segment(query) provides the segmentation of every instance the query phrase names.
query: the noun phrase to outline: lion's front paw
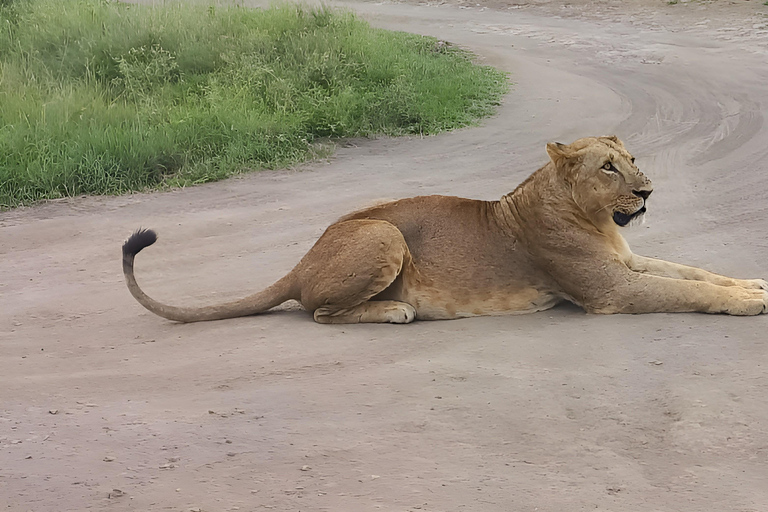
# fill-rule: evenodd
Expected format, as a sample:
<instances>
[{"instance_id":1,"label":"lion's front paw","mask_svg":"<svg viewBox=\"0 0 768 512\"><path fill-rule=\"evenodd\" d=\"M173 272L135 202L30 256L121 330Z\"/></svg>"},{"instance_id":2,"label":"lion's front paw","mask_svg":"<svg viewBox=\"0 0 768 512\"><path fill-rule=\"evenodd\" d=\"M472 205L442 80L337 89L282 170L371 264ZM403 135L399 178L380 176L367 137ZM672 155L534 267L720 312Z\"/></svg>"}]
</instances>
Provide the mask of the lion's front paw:
<instances>
[{"instance_id":1,"label":"lion's front paw","mask_svg":"<svg viewBox=\"0 0 768 512\"><path fill-rule=\"evenodd\" d=\"M761 290L748 290L754 294L752 299L748 301L747 308L747 315L760 315L768 312L768 292Z\"/></svg>"},{"instance_id":2,"label":"lion's front paw","mask_svg":"<svg viewBox=\"0 0 768 512\"><path fill-rule=\"evenodd\" d=\"M768 281L761 279L749 279L745 280L741 280L738 284L744 288L751 289L760 290L760 289L768 291Z\"/></svg>"},{"instance_id":3,"label":"lion's front paw","mask_svg":"<svg viewBox=\"0 0 768 512\"><path fill-rule=\"evenodd\" d=\"M730 308L725 312L732 315L749 316L763 314L768 312L768 291L752 289L742 290L746 292L737 305Z\"/></svg>"},{"instance_id":4,"label":"lion's front paw","mask_svg":"<svg viewBox=\"0 0 768 512\"><path fill-rule=\"evenodd\" d=\"M761 314L763 314L768 313L768 291L763 290L762 293L762 309L760 313Z\"/></svg>"}]
</instances>

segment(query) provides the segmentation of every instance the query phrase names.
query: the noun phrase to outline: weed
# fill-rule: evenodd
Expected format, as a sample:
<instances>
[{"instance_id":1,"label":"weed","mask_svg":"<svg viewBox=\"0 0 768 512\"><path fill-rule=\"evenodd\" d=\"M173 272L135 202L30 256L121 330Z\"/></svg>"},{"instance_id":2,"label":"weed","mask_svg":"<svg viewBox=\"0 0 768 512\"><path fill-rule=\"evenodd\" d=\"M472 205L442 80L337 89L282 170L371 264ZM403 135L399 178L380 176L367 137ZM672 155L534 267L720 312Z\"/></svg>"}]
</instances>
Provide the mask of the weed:
<instances>
[{"instance_id":1,"label":"weed","mask_svg":"<svg viewBox=\"0 0 768 512\"><path fill-rule=\"evenodd\" d=\"M150 7L103 0L0 0L0 207L10 207L43 199L85 194L113 194L161 186L181 186L215 180L249 169L282 167L313 157L318 139L379 134L429 134L469 125L492 113L508 86L506 75L490 67L476 66L468 53L432 38L374 29L348 12L287 6L261 10L172 4Z\"/></svg>"}]
</instances>

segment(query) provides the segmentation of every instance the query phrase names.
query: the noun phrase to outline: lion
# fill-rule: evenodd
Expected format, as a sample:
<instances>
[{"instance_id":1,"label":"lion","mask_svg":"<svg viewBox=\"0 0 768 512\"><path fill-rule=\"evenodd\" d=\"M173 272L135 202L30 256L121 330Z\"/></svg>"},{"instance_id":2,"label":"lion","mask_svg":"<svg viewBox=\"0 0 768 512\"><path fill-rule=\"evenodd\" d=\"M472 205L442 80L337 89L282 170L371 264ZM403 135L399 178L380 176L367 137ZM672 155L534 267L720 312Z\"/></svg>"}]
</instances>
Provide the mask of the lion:
<instances>
[{"instance_id":1,"label":"lion","mask_svg":"<svg viewBox=\"0 0 768 512\"><path fill-rule=\"evenodd\" d=\"M157 240L154 231L138 229L123 245L123 268L128 288L137 301L150 311L171 321L192 322L232 318L262 313L290 299L299 301L318 323L333 324L369 322L409 323L416 319L433 320L489 315L530 313L545 310L567 300L595 314L674 312L692 312L758 315L768 310L768 283L761 279L734 279L696 268L634 254L619 230L645 214L647 201L653 190L652 183L635 165L635 160L616 136L582 138L570 144L550 143L545 146L550 161L497 202L436 195L395 200L346 215L331 225L289 273L262 291L233 302L194 308L165 305L145 295L134 278L134 255Z\"/></svg>"}]
</instances>

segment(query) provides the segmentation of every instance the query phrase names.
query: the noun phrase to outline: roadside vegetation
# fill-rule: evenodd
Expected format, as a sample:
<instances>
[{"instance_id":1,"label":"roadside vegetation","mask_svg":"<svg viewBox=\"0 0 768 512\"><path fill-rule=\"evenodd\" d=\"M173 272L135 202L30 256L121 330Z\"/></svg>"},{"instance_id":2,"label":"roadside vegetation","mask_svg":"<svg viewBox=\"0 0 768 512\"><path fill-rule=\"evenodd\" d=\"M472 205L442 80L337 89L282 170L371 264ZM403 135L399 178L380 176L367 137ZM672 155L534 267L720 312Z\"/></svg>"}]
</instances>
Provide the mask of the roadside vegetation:
<instances>
[{"instance_id":1,"label":"roadside vegetation","mask_svg":"<svg viewBox=\"0 0 768 512\"><path fill-rule=\"evenodd\" d=\"M469 53L432 38L375 29L349 12L293 6L256 9L171 4L160 7L130 5L106 0L0 0L0 207L13 207L43 199L88 194L117 194L130 191L207 182L252 169L285 167L316 155L318 141L339 137L435 133L466 126L492 113L509 86L506 75L490 67L475 65Z\"/></svg>"}]
</instances>

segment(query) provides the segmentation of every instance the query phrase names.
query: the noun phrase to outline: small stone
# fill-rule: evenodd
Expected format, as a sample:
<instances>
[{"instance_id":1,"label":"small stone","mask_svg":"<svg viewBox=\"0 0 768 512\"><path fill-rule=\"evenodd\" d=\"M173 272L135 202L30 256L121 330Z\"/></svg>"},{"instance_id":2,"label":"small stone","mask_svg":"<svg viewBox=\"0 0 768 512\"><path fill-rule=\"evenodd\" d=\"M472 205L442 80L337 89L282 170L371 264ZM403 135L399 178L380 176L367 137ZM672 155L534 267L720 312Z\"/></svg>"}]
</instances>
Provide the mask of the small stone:
<instances>
[{"instance_id":1,"label":"small stone","mask_svg":"<svg viewBox=\"0 0 768 512\"><path fill-rule=\"evenodd\" d=\"M51 414L54 415L58 414L59 410L57 409L52 409L48 411L50 415Z\"/></svg>"},{"instance_id":2,"label":"small stone","mask_svg":"<svg viewBox=\"0 0 768 512\"><path fill-rule=\"evenodd\" d=\"M103 459L103 461L108 462L112 462L116 460L117 459L113 456L105 456Z\"/></svg>"},{"instance_id":3,"label":"small stone","mask_svg":"<svg viewBox=\"0 0 768 512\"><path fill-rule=\"evenodd\" d=\"M311 467L307 465L305 465L300 468L301 471L307 471L311 470Z\"/></svg>"},{"instance_id":4,"label":"small stone","mask_svg":"<svg viewBox=\"0 0 768 512\"><path fill-rule=\"evenodd\" d=\"M119 489L114 489L109 493L108 494L108 498L110 499L117 498L121 497L125 495L125 492Z\"/></svg>"},{"instance_id":5,"label":"small stone","mask_svg":"<svg viewBox=\"0 0 768 512\"><path fill-rule=\"evenodd\" d=\"M26 460L31 459L33 458L31 457L33 456L29 455L25 457Z\"/></svg>"},{"instance_id":6,"label":"small stone","mask_svg":"<svg viewBox=\"0 0 768 512\"><path fill-rule=\"evenodd\" d=\"M232 457L233 457L238 454L235 452L229 452L228 451L227 456Z\"/></svg>"}]
</instances>

